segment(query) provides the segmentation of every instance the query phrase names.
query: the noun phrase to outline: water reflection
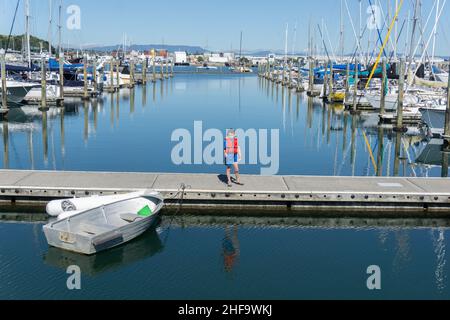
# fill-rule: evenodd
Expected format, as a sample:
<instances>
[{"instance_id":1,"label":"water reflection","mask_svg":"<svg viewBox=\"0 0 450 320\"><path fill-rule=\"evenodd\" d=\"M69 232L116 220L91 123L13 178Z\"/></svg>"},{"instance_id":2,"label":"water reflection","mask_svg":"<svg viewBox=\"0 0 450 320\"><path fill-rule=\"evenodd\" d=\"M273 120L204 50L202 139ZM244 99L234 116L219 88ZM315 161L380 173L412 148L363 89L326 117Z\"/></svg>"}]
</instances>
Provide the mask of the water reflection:
<instances>
[{"instance_id":1,"label":"water reflection","mask_svg":"<svg viewBox=\"0 0 450 320\"><path fill-rule=\"evenodd\" d=\"M281 128L280 145L280 174L305 175L448 177L448 155L442 152L442 144L426 137L416 128L412 128L406 133L395 133L390 126L379 126L377 114L351 114L340 104L329 104L259 78L201 75L171 78L166 81L152 83L152 87L137 86L133 89L123 89L91 101L67 100L63 108L54 108L41 112L34 106L11 109L8 121L2 121L3 152L1 161L3 168L26 169L46 169L50 166L57 169L92 170L98 162L111 165L107 170L120 171L156 171L210 173L216 169L210 166L175 166L165 157L171 153L170 137L173 130L180 128L191 128L194 120L203 120L209 128L225 128L237 120L242 128ZM140 150L139 157L147 156L150 160L138 163L138 167L123 157L136 151ZM120 140L124 151L120 161L111 162L113 145ZM143 113L146 106L148 90L152 90L153 108ZM148 145L158 145L161 156L150 156L151 150ZM254 174L259 171L257 166L245 168L246 173ZM28 148L28 155L14 151ZM135 114L140 114L132 123L128 120ZM79 142L84 143L84 150L80 152ZM109 123L111 130L105 129L104 122ZM119 127L119 121L123 116L123 125ZM103 103L111 107L103 110ZM92 140L99 143L88 143ZM164 104L165 108L157 108Z\"/></svg>"},{"instance_id":2,"label":"water reflection","mask_svg":"<svg viewBox=\"0 0 450 320\"><path fill-rule=\"evenodd\" d=\"M164 246L155 228L153 228L138 238L126 244L98 254L90 256L81 255L56 248L49 248L48 252L44 254L43 260L48 265L65 270L72 265L78 265L84 273L92 277L98 276L104 273L113 271L127 267L136 263L150 258L160 253L164 250Z\"/></svg>"},{"instance_id":3,"label":"water reflection","mask_svg":"<svg viewBox=\"0 0 450 320\"><path fill-rule=\"evenodd\" d=\"M9 169L9 128L8 123L7 121L3 121L3 132L2 130L3 138L3 165L5 169Z\"/></svg>"},{"instance_id":4,"label":"water reflection","mask_svg":"<svg viewBox=\"0 0 450 320\"><path fill-rule=\"evenodd\" d=\"M224 262L224 268L226 272L231 273L233 272L235 268L238 263L238 260L240 256L240 245L238 235L238 227L234 226L230 227L228 225L225 229L225 236L222 242L222 254Z\"/></svg>"}]
</instances>

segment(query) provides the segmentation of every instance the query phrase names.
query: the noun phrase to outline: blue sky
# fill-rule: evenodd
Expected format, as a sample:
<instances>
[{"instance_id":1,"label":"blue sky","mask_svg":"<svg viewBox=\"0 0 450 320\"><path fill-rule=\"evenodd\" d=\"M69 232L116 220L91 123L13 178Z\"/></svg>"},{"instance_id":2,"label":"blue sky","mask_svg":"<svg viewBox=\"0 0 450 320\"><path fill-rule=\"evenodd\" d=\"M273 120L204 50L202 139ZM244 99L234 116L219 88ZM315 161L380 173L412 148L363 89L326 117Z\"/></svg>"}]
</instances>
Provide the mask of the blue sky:
<instances>
[{"instance_id":1,"label":"blue sky","mask_svg":"<svg viewBox=\"0 0 450 320\"><path fill-rule=\"evenodd\" d=\"M265 49L284 49L284 35L286 23L290 25L288 50L291 51L294 43L294 26L297 21L296 50L306 49L309 20L311 19L315 27L324 19L332 46L337 50L339 43L339 24L340 0L298 0L260 1L230 0L218 2L209 0L183 1L178 0L164 1L132 0L63 0L64 7L75 4L81 8L81 30L70 31L65 28L63 33L64 43L73 46L110 45L122 43L123 33L127 34L130 41L136 44L158 43L196 45L215 50L228 50L232 47L236 50L239 46L240 31L244 31L244 50ZM49 9L48 0L31 0L31 29L33 34L46 38L48 33L48 23ZM438 33L437 54L450 56L450 2L444 10ZM0 33L7 34L11 24L16 0L0 0ZM345 46L347 52L351 52L355 45L355 39L346 10L344 10L346 36ZM347 0L355 26L359 27L359 0ZM24 31L23 5L22 1L14 30L16 34ZM411 10L413 0L406 0L400 15L400 25ZM426 21L434 0L424 0L423 16ZM369 4L369 0L362 0L364 25L368 17L365 12ZM378 1L383 4L386 14L388 1L394 6L395 0L370 0L374 3ZM427 30L427 39L435 18L433 14ZM406 40L401 38L401 51ZM56 26L53 31L53 36L56 40ZM55 7L54 14L55 21L57 16ZM52 0L57 4L59 0Z\"/></svg>"}]
</instances>

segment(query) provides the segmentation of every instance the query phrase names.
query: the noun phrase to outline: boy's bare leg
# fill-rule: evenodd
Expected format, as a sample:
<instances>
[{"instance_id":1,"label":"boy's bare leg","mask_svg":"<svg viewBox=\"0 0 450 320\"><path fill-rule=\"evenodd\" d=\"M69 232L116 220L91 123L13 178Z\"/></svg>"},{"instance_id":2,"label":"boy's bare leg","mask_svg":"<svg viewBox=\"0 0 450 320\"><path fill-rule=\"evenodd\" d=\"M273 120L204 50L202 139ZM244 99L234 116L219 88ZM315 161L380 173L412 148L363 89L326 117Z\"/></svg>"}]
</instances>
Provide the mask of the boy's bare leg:
<instances>
[{"instance_id":1,"label":"boy's bare leg","mask_svg":"<svg viewBox=\"0 0 450 320\"><path fill-rule=\"evenodd\" d=\"M231 167L227 167L227 168L226 172L228 181L227 180L228 185L231 185L232 181L231 180Z\"/></svg>"},{"instance_id":2,"label":"boy's bare leg","mask_svg":"<svg viewBox=\"0 0 450 320\"><path fill-rule=\"evenodd\" d=\"M239 168L238 164L234 164L234 168L236 177L236 182L239 184L241 184L240 177Z\"/></svg>"}]
</instances>

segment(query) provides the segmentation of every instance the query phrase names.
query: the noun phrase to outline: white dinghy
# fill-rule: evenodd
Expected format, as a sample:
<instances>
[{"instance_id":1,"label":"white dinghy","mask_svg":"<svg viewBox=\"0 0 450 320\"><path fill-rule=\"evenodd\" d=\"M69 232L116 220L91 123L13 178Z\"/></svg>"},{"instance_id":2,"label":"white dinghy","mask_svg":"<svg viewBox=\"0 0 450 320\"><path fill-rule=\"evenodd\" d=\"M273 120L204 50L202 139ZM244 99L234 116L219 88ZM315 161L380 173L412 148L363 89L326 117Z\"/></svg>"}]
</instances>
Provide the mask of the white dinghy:
<instances>
[{"instance_id":1,"label":"white dinghy","mask_svg":"<svg viewBox=\"0 0 450 320\"><path fill-rule=\"evenodd\" d=\"M142 234L152 226L161 210L164 205L164 201L162 197L158 192L148 191L143 193L136 193L134 197L128 196L128 198L105 204L100 203L97 207L79 212L72 212L72 215L63 219L47 224L43 228L47 241L50 246L59 248L70 251L87 255L91 255L123 244L134 239Z\"/></svg>"}]
</instances>

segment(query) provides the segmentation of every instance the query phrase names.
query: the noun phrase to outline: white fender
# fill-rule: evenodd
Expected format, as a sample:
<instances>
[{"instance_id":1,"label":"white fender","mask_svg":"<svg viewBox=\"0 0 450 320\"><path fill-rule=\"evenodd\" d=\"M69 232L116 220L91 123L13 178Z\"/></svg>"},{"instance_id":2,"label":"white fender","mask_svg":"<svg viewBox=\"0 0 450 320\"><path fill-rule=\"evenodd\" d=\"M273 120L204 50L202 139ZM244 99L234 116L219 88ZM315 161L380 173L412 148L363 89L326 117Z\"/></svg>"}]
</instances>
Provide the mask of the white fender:
<instances>
[{"instance_id":1,"label":"white fender","mask_svg":"<svg viewBox=\"0 0 450 320\"><path fill-rule=\"evenodd\" d=\"M119 195L107 196L93 196L82 198L77 198L56 200L52 201L47 204L46 209L47 214L53 217L58 217L62 214L69 214L69 216L76 214L76 213L92 209L103 205L107 205L116 202L134 198L142 196L145 194L145 190L141 192L138 192Z\"/></svg>"}]
</instances>

